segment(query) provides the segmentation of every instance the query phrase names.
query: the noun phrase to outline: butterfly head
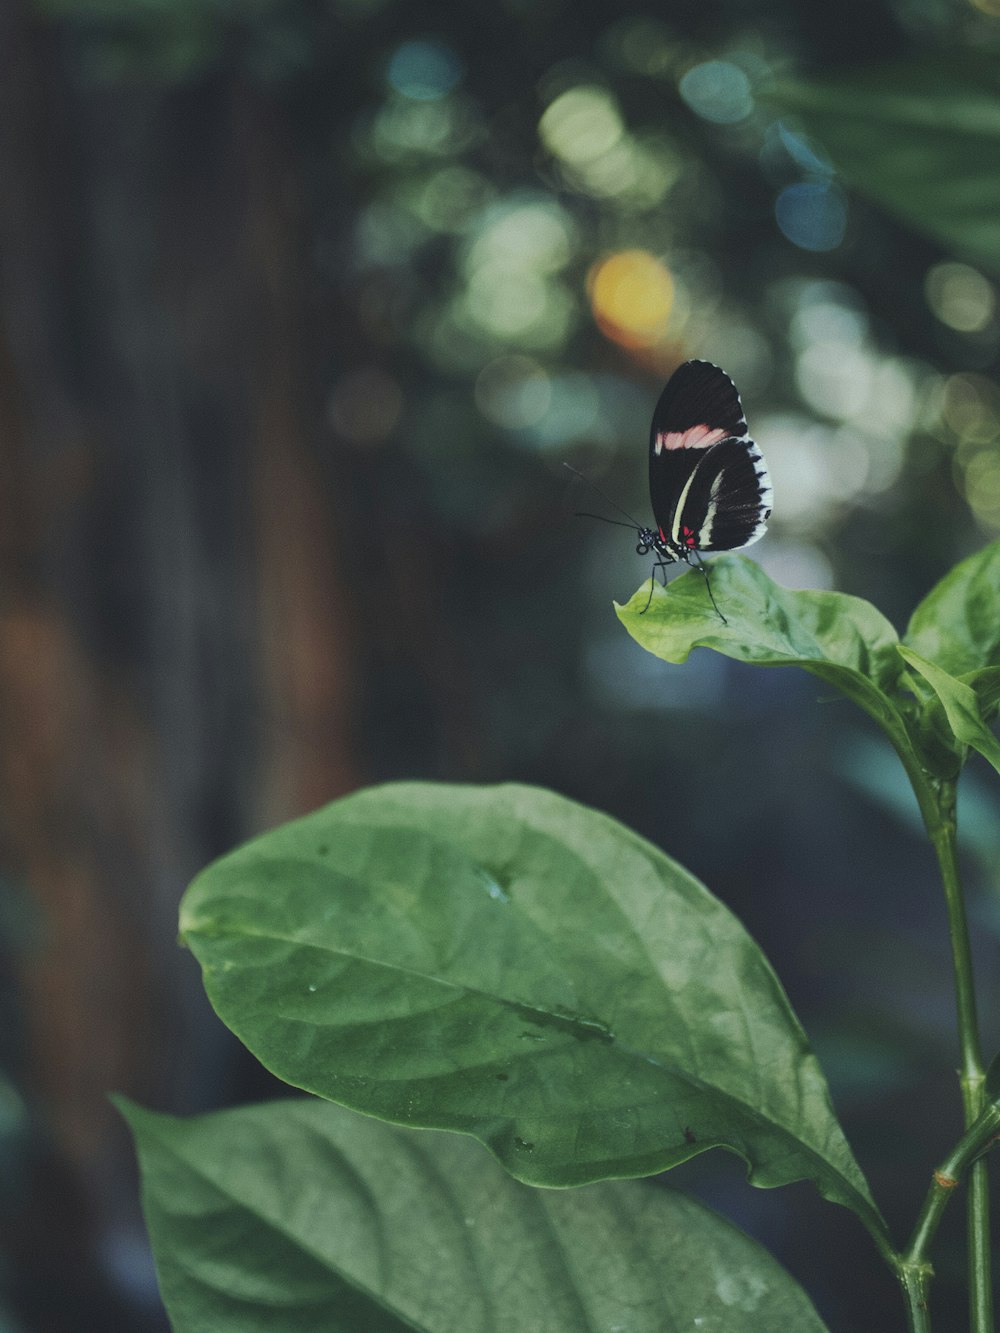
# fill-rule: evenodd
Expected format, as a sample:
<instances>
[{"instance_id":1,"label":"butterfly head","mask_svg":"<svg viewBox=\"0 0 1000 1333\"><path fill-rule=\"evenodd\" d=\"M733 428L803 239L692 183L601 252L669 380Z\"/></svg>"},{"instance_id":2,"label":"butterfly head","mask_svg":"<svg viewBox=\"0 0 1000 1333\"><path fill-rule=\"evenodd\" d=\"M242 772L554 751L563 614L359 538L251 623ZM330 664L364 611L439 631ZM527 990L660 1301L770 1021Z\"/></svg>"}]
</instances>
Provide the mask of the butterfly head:
<instances>
[{"instance_id":1,"label":"butterfly head","mask_svg":"<svg viewBox=\"0 0 1000 1333\"><path fill-rule=\"evenodd\" d=\"M663 563L672 563L683 557L664 539L661 533L653 529L644 527L636 527L637 539L636 551L638 555L645 556L652 552L656 555L658 564Z\"/></svg>"}]
</instances>

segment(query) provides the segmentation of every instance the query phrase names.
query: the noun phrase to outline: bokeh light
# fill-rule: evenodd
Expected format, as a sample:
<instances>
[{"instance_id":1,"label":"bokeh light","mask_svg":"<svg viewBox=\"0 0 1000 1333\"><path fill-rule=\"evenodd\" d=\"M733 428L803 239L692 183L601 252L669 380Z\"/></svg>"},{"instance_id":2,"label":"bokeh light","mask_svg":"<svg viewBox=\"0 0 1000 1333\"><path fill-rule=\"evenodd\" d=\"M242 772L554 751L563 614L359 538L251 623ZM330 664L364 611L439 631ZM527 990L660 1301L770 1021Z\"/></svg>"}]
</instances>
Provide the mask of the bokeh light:
<instances>
[{"instance_id":1,"label":"bokeh light","mask_svg":"<svg viewBox=\"0 0 1000 1333\"><path fill-rule=\"evenodd\" d=\"M825 426L802 414L782 413L759 418L754 425L754 434L766 457L778 502L782 528L813 538L837 516L845 503L866 489L869 470L869 451L863 438L851 429Z\"/></svg>"},{"instance_id":2,"label":"bokeh light","mask_svg":"<svg viewBox=\"0 0 1000 1333\"><path fill-rule=\"evenodd\" d=\"M547 107L539 122L539 134L547 150L573 166L587 165L612 150L624 135L624 123L617 102L609 92L597 85L578 85L561 94Z\"/></svg>"},{"instance_id":3,"label":"bokeh light","mask_svg":"<svg viewBox=\"0 0 1000 1333\"><path fill-rule=\"evenodd\" d=\"M566 211L552 198L521 193L490 205L471 223L461 263L466 288L450 311L459 326L470 323L487 336L502 341L517 342L523 350L551 349L564 343L577 318L577 304L568 287L557 276L568 263L575 249L575 229Z\"/></svg>"},{"instance_id":4,"label":"bokeh light","mask_svg":"<svg viewBox=\"0 0 1000 1333\"><path fill-rule=\"evenodd\" d=\"M786 588L799 589L829 589L835 586L834 572L829 560L821 553L813 543L806 540L776 538L772 533L766 543L762 544L754 554L754 558L776 582Z\"/></svg>"},{"instance_id":5,"label":"bokeh light","mask_svg":"<svg viewBox=\"0 0 1000 1333\"><path fill-rule=\"evenodd\" d=\"M466 99L457 95L434 100L416 101L402 97L392 97L378 111L369 123L364 122L356 129L355 140L362 152L371 154L382 163L402 165L415 159L451 157L471 147L484 133L477 108Z\"/></svg>"},{"instance_id":6,"label":"bokeh light","mask_svg":"<svg viewBox=\"0 0 1000 1333\"><path fill-rule=\"evenodd\" d=\"M914 426L918 408L914 369L899 358L884 355L873 345L869 320L855 293L842 283L808 282L786 292L796 306L789 323L789 339L795 351L795 385L804 403L816 414L841 424L855 445L864 450L864 494L868 497L887 490L897 478L905 460L905 442ZM842 499L842 489L834 487L831 495Z\"/></svg>"},{"instance_id":7,"label":"bokeh light","mask_svg":"<svg viewBox=\"0 0 1000 1333\"><path fill-rule=\"evenodd\" d=\"M660 20L644 16L635 16L620 20L605 35L602 45L612 63L623 70L653 78L670 75L683 48L670 28Z\"/></svg>"},{"instance_id":8,"label":"bokeh light","mask_svg":"<svg viewBox=\"0 0 1000 1333\"><path fill-rule=\"evenodd\" d=\"M661 132L650 130L635 135L628 131L618 102L605 88L594 84L577 84L555 96L540 119L537 132L544 148L555 160L556 171L567 188L600 199L616 199L638 210L659 204L683 171L683 163L673 143Z\"/></svg>"},{"instance_id":9,"label":"bokeh light","mask_svg":"<svg viewBox=\"0 0 1000 1333\"><path fill-rule=\"evenodd\" d=\"M979 522L990 531L1000 530L1000 389L990 379L974 374L957 374L946 378L939 397L940 423L944 437L955 449L952 471L955 484Z\"/></svg>"},{"instance_id":10,"label":"bokeh light","mask_svg":"<svg viewBox=\"0 0 1000 1333\"><path fill-rule=\"evenodd\" d=\"M542 274L555 273L566 266L574 253L575 227L568 213L552 198L525 194L511 196L487 208L476 222L474 239L464 254L463 268L469 276L483 266L496 263L504 267Z\"/></svg>"},{"instance_id":11,"label":"bokeh light","mask_svg":"<svg viewBox=\"0 0 1000 1333\"><path fill-rule=\"evenodd\" d=\"M787 154L799 169L813 177L832 176L834 168L821 146L812 139L797 131L793 130L783 122L777 122L776 129L778 139Z\"/></svg>"},{"instance_id":12,"label":"bokeh light","mask_svg":"<svg viewBox=\"0 0 1000 1333\"><path fill-rule=\"evenodd\" d=\"M712 60L695 65L682 76L678 86L681 96L691 109L702 118L717 124L733 124L746 119L752 112L754 103L749 80L743 69L730 61Z\"/></svg>"},{"instance_id":13,"label":"bokeh light","mask_svg":"<svg viewBox=\"0 0 1000 1333\"><path fill-rule=\"evenodd\" d=\"M627 348L650 348L662 342L666 334L674 301L674 283L667 266L647 251L635 249L618 252L599 262L592 272L589 283L591 306L597 324L608 338Z\"/></svg>"},{"instance_id":14,"label":"bokeh light","mask_svg":"<svg viewBox=\"0 0 1000 1333\"><path fill-rule=\"evenodd\" d=\"M927 273L924 286L927 302L936 317L949 327L964 334L982 332L992 321L996 312L996 294L992 283L977 270L963 263L948 261L933 266Z\"/></svg>"},{"instance_id":15,"label":"bokeh light","mask_svg":"<svg viewBox=\"0 0 1000 1333\"><path fill-rule=\"evenodd\" d=\"M971 509L983 525L1000 531L1000 448L996 444L993 448L976 450L960 470L960 487Z\"/></svg>"},{"instance_id":16,"label":"bokeh light","mask_svg":"<svg viewBox=\"0 0 1000 1333\"><path fill-rule=\"evenodd\" d=\"M389 60L386 77L391 87L407 98L418 101L434 101L444 96L458 84L464 72L464 65L454 51L439 42L422 40L406 42L397 48Z\"/></svg>"},{"instance_id":17,"label":"bokeh light","mask_svg":"<svg viewBox=\"0 0 1000 1333\"><path fill-rule=\"evenodd\" d=\"M550 377L536 360L514 353L496 358L485 366L477 378L474 391L476 404L485 417L501 427L514 430L532 426L544 416L552 401L552 387Z\"/></svg>"},{"instance_id":18,"label":"bokeh light","mask_svg":"<svg viewBox=\"0 0 1000 1333\"><path fill-rule=\"evenodd\" d=\"M780 230L792 243L805 250L823 252L835 249L842 243L846 231L847 215L847 202L842 190L831 182L807 181L788 185L779 193L775 205L775 217Z\"/></svg>"},{"instance_id":19,"label":"bokeh light","mask_svg":"<svg viewBox=\"0 0 1000 1333\"><path fill-rule=\"evenodd\" d=\"M941 421L959 447L966 443L976 445L990 443L1000 438L1000 391L991 381L980 375L968 374L958 374L948 377L944 385L941 401Z\"/></svg>"},{"instance_id":20,"label":"bokeh light","mask_svg":"<svg viewBox=\"0 0 1000 1333\"><path fill-rule=\"evenodd\" d=\"M494 197L496 188L481 174L459 163L437 169L418 184L411 197L411 208L426 226L435 232L462 234L469 229L475 217L481 214Z\"/></svg>"}]
</instances>

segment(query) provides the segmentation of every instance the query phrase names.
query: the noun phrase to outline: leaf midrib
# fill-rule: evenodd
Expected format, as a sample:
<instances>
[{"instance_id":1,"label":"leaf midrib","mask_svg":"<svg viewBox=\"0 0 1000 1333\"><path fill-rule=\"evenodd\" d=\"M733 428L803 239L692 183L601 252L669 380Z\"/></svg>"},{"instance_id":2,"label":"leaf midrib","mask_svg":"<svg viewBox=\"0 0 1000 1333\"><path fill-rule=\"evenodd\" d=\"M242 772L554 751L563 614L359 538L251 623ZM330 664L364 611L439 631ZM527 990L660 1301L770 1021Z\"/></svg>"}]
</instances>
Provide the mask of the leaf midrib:
<instances>
[{"instance_id":1,"label":"leaf midrib","mask_svg":"<svg viewBox=\"0 0 1000 1333\"><path fill-rule=\"evenodd\" d=\"M865 1211L872 1212L872 1205L841 1170L820 1153L819 1149L802 1138L790 1127L766 1115L732 1091L693 1074L689 1070L628 1046L616 1036L612 1045L626 1058L648 1064L670 1076L678 1078L694 1089L723 1099L739 1110L741 1114L773 1133L778 1132L820 1167L819 1175L828 1178L832 1176L860 1201ZM326 952L375 967L388 969L431 982L464 995L474 995L505 1008L522 1008L546 1015L547 1021L556 1020L566 1021L565 1016L553 1013L541 1006L531 1006L505 999L490 992L437 977L396 964L326 947ZM324 947L288 936L245 930L240 935L253 939L265 939L308 949L318 949ZM280 1021L292 1024L308 1024L309 1019L283 1014ZM537 1059L539 1054L526 1051L520 1059ZM233 933L220 930L209 937L216 938ZM389 1084L410 1080L386 1079ZM516 1113L509 1117L516 1123ZM741 1158L744 1153L733 1148ZM879 1221L876 1209L873 1214Z\"/></svg>"}]
</instances>

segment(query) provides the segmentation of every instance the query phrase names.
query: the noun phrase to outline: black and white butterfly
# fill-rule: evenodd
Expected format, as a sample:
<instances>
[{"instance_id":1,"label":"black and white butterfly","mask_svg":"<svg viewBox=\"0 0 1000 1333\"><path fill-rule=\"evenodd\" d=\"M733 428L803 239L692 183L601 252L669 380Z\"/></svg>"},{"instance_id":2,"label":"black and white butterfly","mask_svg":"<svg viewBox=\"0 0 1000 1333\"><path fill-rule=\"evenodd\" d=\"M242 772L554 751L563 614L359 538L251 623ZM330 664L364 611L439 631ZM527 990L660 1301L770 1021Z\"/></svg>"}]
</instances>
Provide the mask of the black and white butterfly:
<instances>
[{"instance_id":1,"label":"black and white butterfly","mask_svg":"<svg viewBox=\"0 0 1000 1333\"><path fill-rule=\"evenodd\" d=\"M772 509L772 487L761 453L750 436L738 393L731 379L718 367L706 361L692 360L681 365L667 383L654 410L650 432L649 465L650 496L656 528L638 527L637 553L657 557L653 572L680 561L706 571L698 559L702 553L729 551L749 546L764 534Z\"/></svg>"}]
</instances>

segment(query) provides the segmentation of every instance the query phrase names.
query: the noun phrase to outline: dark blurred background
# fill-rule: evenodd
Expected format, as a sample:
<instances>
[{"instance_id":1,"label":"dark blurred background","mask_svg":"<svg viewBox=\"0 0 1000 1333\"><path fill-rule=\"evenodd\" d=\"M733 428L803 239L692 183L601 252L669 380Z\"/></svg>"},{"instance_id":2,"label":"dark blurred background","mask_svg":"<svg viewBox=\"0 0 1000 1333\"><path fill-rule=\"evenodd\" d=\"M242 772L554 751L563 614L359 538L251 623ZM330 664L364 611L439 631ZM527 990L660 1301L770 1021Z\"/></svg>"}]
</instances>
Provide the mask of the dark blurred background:
<instances>
[{"instance_id":1,"label":"dark blurred background","mask_svg":"<svg viewBox=\"0 0 1000 1333\"><path fill-rule=\"evenodd\" d=\"M870 598L902 629L911 608L956 559L1000 534L1000 332L994 274L911 229L853 191L819 140L758 95L774 78L823 78L859 63L904 62L955 43L988 59L1000 48L1000 0L684 1L623 7L608 0L144 0L6 0L0 8L0 1163L0 1328L21 1333L164 1330L128 1140L105 1095L115 1088L159 1109L192 1114L277 1090L210 1013L193 960L175 947L178 896L203 863L255 832L369 782L405 777L541 783L613 814L675 855L739 914L773 961L822 1059L849 1136L898 1240L908 1232L931 1169L956 1139L960 1119L948 944L935 870L895 762L864 718L801 672L745 669L704 651L673 669L642 653L612 613L648 573L627 531L572 516L605 503L569 484L568 460L644 523L648 418L666 375L689 355L719 361L735 379L775 482L776 516L753 557L787 586L837 588ZM810 1292L835 1333L902 1328L901 1302L859 1224L804 1185L769 1193L745 1187L738 1161L716 1154L673 1173L771 1246ZM963 819L987 1054L997 1048L998 806L985 769L966 774ZM965 1328L960 1204L936 1249L935 1330Z\"/></svg>"}]
</instances>

